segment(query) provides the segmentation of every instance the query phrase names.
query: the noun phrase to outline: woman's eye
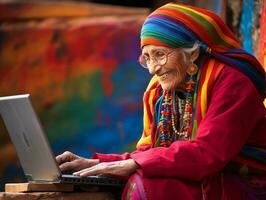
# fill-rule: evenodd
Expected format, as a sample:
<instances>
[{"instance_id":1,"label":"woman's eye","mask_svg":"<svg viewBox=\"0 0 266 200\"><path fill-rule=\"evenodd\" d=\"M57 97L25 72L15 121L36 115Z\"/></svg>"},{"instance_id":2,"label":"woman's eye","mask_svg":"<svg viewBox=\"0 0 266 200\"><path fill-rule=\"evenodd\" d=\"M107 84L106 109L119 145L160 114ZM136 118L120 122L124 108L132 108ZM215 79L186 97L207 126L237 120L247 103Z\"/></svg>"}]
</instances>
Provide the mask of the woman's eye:
<instances>
[{"instance_id":1,"label":"woman's eye","mask_svg":"<svg viewBox=\"0 0 266 200\"><path fill-rule=\"evenodd\" d=\"M143 56L144 60L149 61L150 60L149 56L145 55Z\"/></svg>"},{"instance_id":2,"label":"woman's eye","mask_svg":"<svg viewBox=\"0 0 266 200\"><path fill-rule=\"evenodd\" d=\"M161 59L159 58L163 58L165 55L165 53L160 51L158 51L155 53L155 57Z\"/></svg>"}]
</instances>

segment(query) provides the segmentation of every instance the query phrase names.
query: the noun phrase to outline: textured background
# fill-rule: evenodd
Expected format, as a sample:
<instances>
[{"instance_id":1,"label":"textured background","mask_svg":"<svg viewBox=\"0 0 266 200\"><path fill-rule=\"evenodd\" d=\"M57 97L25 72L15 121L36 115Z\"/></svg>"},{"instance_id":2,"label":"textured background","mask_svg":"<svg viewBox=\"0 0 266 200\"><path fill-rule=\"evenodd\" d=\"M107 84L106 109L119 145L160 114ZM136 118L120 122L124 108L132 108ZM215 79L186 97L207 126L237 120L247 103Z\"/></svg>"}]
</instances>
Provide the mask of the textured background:
<instances>
[{"instance_id":1,"label":"textured background","mask_svg":"<svg viewBox=\"0 0 266 200\"><path fill-rule=\"evenodd\" d=\"M54 17L50 18L46 16L37 20L30 18L39 14L28 15L41 7L22 5L16 12L24 20L9 21L5 18L0 27L0 96L18 94L31 93L33 104L39 116L55 154L59 154L68 149L82 156L90 157L93 152L121 152L133 149L142 131L142 96L149 78L148 72L139 66L136 61L140 53L139 42L139 33L144 17L139 15L84 17L69 11L69 15L76 15L69 18ZM2 190L4 182L22 181L24 177L12 145L10 142L4 126L1 121L0 126L0 181ZM41 12L49 12L48 7ZM14 14L11 19L20 17ZM13 11L10 6L8 12ZM23 15L25 12L28 16Z\"/></svg>"}]
</instances>

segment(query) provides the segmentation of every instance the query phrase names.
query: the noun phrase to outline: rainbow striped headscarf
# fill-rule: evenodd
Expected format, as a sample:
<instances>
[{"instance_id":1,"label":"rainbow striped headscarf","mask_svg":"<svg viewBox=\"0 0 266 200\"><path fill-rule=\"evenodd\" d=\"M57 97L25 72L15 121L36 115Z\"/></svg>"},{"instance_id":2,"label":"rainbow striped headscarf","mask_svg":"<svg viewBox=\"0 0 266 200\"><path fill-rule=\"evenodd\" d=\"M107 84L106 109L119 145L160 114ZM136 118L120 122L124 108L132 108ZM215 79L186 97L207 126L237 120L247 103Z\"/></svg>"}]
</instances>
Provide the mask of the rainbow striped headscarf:
<instances>
[{"instance_id":1,"label":"rainbow striped headscarf","mask_svg":"<svg viewBox=\"0 0 266 200\"><path fill-rule=\"evenodd\" d=\"M192 47L195 42L199 43L203 54L209 55L210 59L206 59L200 67L200 77L198 87L196 107L196 115L194 123L192 139L196 133L197 128L201 121L207 111L210 93L215 81L224 65L227 65L234 68L248 76L254 84L263 98L265 98L266 86L264 69L254 56L244 51L235 37L219 16L209 10L173 3L169 3L156 10L148 16L143 25L141 32L141 47L150 44L161 46L180 48L178 47ZM152 140L153 119L154 111L154 105L158 97L158 91L159 85L155 77L153 77L144 95L144 129L142 137L136 147L147 144L151 144Z\"/></svg>"}]
</instances>

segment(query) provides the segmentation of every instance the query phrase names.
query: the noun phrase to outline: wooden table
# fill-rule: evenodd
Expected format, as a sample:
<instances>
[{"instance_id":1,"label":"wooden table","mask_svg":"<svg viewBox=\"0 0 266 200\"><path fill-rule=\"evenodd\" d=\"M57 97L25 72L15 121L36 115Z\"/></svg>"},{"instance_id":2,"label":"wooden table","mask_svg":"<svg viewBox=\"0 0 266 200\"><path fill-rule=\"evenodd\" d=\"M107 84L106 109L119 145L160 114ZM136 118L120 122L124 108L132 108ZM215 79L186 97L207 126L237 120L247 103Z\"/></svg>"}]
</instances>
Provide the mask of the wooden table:
<instances>
[{"instance_id":1,"label":"wooden table","mask_svg":"<svg viewBox=\"0 0 266 200\"><path fill-rule=\"evenodd\" d=\"M0 195L0 200L112 200L119 199L119 197L115 196L113 193L109 192L39 192L21 193L1 192Z\"/></svg>"},{"instance_id":2,"label":"wooden table","mask_svg":"<svg viewBox=\"0 0 266 200\"><path fill-rule=\"evenodd\" d=\"M0 192L0 200L59 200L115 200L121 198L121 194L122 188L119 189L115 188L108 188L88 186L76 185L60 184L28 183L15 183L11 184L5 184L5 192Z\"/></svg>"}]
</instances>

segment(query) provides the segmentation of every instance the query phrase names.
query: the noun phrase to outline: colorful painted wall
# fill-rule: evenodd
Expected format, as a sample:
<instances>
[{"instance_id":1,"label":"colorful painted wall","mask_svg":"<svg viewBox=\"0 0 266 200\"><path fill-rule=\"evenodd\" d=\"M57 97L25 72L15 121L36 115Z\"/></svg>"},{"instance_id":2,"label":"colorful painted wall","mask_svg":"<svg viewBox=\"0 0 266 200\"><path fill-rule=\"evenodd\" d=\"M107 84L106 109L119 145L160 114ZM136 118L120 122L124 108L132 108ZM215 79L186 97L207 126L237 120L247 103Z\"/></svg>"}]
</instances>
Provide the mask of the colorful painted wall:
<instances>
[{"instance_id":1,"label":"colorful painted wall","mask_svg":"<svg viewBox=\"0 0 266 200\"><path fill-rule=\"evenodd\" d=\"M149 73L138 65L137 60L140 53L139 42L139 32L144 16L137 15L112 16L91 17L52 18L32 19L11 21L2 22L0 28L0 96L30 93L35 108L46 132L55 154L61 153L65 150L69 150L82 156L90 157L94 151L107 153L128 151L133 148L142 131L142 96L149 78ZM3 123L0 123L0 183L2 187L5 182L23 181L23 175L13 147L10 142ZM32 8L22 6L22 15Z\"/></svg>"},{"instance_id":2,"label":"colorful painted wall","mask_svg":"<svg viewBox=\"0 0 266 200\"><path fill-rule=\"evenodd\" d=\"M256 56L266 71L266 0L237 0L231 1L227 0L226 3L226 17L225 21L231 28L241 42L244 49ZM264 103L266 107L266 100L265 98Z\"/></svg>"},{"instance_id":3,"label":"colorful painted wall","mask_svg":"<svg viewBox=\"0 0 266 200\"><path fill-rule=\"evenodd\" d=\"M264 0L263 3L261 11L260 24L260 33L258 49L259 49L258 54L259 59L263 65L265 70L266 70L266 0ZM265 104L266 106L266 102L265 100Z\"/></svg>"},{"instance_id":4,"label":"colorful painted wall","mask_svg":"<svg viewBox=\"0 0 266 200\"><path fill-rule=\"evenodd\" d=\"M228 0L226 4L226 23L230 26L233 31L238 37L241 42L244 49L253 54L257 57L266 70L266 24L266 0L238 0L230 1Z\"/></svg>"}]
</instances>

